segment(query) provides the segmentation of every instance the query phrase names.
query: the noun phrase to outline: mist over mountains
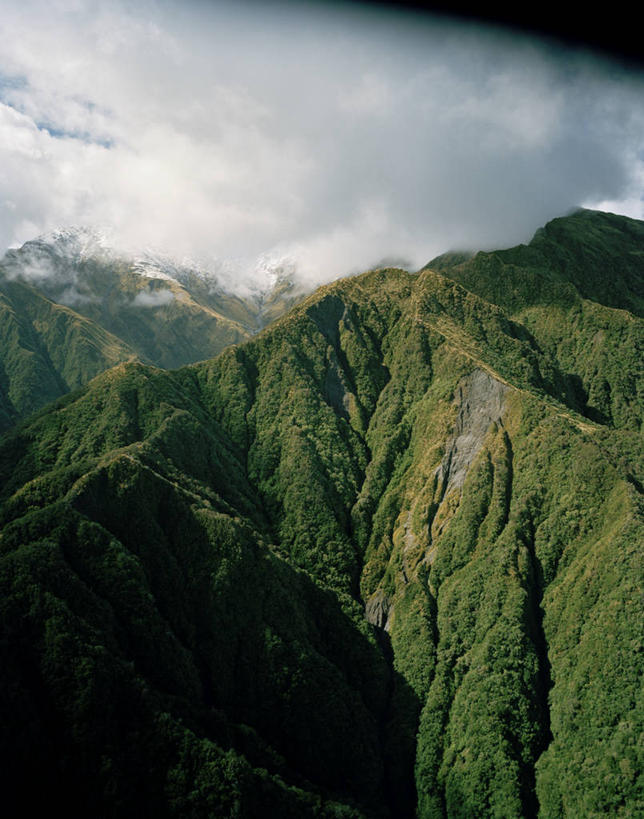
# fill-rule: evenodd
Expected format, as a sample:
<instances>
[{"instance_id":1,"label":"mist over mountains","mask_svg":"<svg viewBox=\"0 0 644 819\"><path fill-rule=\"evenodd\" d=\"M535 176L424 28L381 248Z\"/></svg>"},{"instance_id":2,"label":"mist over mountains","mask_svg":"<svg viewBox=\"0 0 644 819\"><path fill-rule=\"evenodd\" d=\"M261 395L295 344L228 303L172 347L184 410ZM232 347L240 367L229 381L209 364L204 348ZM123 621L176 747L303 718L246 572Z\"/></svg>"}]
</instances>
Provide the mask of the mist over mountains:
<instances>
[{"instance_id":1,"label":"mist over mountains","mask_svg":"<svg viewBox=\"0 0 644 819\"><path fill-rule=\"evenodd\" d=\"M130 255L111 246L107 235L88 228L63 229L28 242L19 249L8 251L0 262L0 311L2 315L4 344L0 352L4 375L1 429L78 386L119 361L136 360L166 368L179 366L212 357L231 344L246 340L304 296L306 291L298 281L292 265L260 259L252 269L252 278L245 282L231 274L232 266L204 269L154 254Z\"/></svg>"},{"instance_id":2,"label":"mist over mountains","mask_svg":"<svg viewBox=\"0 0 644 819\"><path fill-rule=\"evenodd\" d=\"M296 266L292 258L263 254L254 259L200 259L185 257L179 259L164 254L152 248L134 251L119 246L110 228L100 229L84 226L59 229L29 240L18 249L9 249L2 259L3 270L8 278L19 278L49 287L76 284L79 266L90 260L106 264L129 265L133 270L148 278L172 280L181 283L199 279L212 290L245 296L260 301L276 284L289 280L294 286L297 280Z\"/></svg>"}]
</instances>

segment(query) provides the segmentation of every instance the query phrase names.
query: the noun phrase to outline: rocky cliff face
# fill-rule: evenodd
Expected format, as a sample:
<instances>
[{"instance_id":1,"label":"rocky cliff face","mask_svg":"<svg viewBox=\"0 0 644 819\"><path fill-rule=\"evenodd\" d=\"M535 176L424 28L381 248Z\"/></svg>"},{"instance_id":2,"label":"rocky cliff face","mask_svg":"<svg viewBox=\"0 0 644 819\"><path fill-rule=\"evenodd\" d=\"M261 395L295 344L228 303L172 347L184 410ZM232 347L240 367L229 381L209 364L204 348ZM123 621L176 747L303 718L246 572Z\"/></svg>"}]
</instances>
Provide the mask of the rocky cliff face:
<instances>
[{"instance_id":1,"label":"rocky cliff face","mask_svg":"<svg viewBox=\"0 0 644 819\"><path fill-rule=\"evenodd\" d=\"M504 400L508 387L481 369L476 369L459 383L455 399L458 413L452 436L446 443L446 453L437 472L443 496L455 488L461 490L468 470L483 445L485 437L490 425L501 422L504 408Z\"/></svg>"}]
</instances>

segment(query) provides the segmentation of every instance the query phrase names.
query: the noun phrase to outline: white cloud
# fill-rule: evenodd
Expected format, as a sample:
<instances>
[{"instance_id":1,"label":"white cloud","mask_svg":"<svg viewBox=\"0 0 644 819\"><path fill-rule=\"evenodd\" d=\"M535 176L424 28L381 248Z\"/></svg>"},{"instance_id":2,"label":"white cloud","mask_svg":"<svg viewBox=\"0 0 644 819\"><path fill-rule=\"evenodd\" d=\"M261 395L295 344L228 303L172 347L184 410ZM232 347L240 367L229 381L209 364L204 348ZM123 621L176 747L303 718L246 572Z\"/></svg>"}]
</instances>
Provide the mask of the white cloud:
<instances>
[{"instance_id":1,"label":"white cloud","mask_svg":"<svg viewBox=\"0 0 644 819\"><path fill-rule=\"evenodd\" d=\"M80 292L74 285L70 285L57 295L56 300L59 303L72 308L76 306L100 301L97 296L95 296Z\"/></svg>"},{"instance_id":2,"label":"white cloud","mask_svg":"<svg viewBox=\"0 0 644 819\"><path fill-rule=\"evenodd\" d=\"M263 253L285 253L310 280L328 279L398 254L418 265L451 246L500 246L526 240L538 225L578 204L611 204L611 210L641 214L641 153L644 128L643 78L593 58L469 26L423 23L325 6L178 2L16 1L4 3L0 50L0 248L21 243L39 233L68 224L111 224L119 243L131 249L152 246L177 256L253 259Z\"/></svg>"},{"instance_id":3,"label":"white cloud","mask_svg":"<svg viewBox=\"0 0 644 819\"><path fill-rule=\"evenodd\" d=\"M175 295L170 289L163 289L150 291L142 290L136 295L132 302L132 306L153 308L167 305L175 299Z\"/></svg>"},{"instance_id":4,"label":"white cloud","mask_svg":"<svg viewBox=\"0 0 644 819\"><path fill-rule=\"evenodd\" d=\"M635 155L631 161L633 170L630 183L625 189L620 199L591 200L584 202L582 206L609 212L617 213L644 221L644 153L641 158Z\"/></svg>"}]
</instances>

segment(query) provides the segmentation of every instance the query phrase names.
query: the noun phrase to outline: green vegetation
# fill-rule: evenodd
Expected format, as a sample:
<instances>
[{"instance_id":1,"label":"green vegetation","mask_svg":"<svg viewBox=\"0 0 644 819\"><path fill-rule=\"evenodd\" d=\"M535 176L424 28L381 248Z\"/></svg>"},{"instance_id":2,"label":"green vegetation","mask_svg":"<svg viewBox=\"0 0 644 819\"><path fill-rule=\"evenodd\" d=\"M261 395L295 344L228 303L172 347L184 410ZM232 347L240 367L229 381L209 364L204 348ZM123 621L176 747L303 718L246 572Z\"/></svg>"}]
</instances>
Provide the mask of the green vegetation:
<instances>
[{"instance_id":1,"label":"green vegetation","mask_svg":"<svg viewBox=\"0 0 644 819\"><path fill-rule=\"evenodd\" d=\"M64 306L53 303L28 285L18 281L4 281L0 288L0 430L5 430L19 419L28 416L56 398L87 383L91 378L121 361L135 358L135 353L128 345L97 325Z\"/></svg>"},{"instance_id":2,"label":"green vegetation","mask_svg":"<svg viewBox=\"0 0 644 819\"><path fill-rule=\"evenodd\" d=\"M196 274L183 271L181 283L172 279L144 275L122 260L91 257L74 260L58 257L50 245L35 242L8 253L0 269L0 433L67 392L88 383L93 377L122 361L135 360L169 369L213 357L229 346L245 340L301 298L288 281L280 281L264 299L242 298L226 292ZM40 268L48 273L33 279L33 270Z\"/></svg>"},{"instance_id":3,"label":"green vegetation","mask_svg":"<svg viewBox=\"0 0 644 819\"><path fill-rule=\"evenodd\" d=\"M210 360L170 372L133 361L118 364L8 432L0 442L0 700L6 727L0 736L5 801L25 814L44 812L55 802L70 816L575 817L643 814L642 737L643 564L641 319L638 314L642 224L608 215L583 212L548 225L527 248L473 256L449 255L418 276L387 268L325 286L251 340ZM620 279L608 292L602 285L601 269ZM513 288L498 284L507 272Z\"/></svg>"}]
</instances>

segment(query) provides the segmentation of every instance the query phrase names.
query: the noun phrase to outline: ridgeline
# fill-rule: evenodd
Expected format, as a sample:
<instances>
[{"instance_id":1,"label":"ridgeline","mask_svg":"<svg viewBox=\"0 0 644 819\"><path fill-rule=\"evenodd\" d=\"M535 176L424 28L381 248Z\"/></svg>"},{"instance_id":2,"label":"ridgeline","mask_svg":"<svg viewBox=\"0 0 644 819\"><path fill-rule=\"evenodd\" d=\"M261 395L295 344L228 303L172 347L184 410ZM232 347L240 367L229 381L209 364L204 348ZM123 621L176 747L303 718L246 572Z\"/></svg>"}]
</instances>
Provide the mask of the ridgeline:
<instances>
[{"instance_id":1,"label":"ridgeline","mask_svg":"<svg viewBox=\"0 0 644 819\"><path fill-rule=\"evenodd\" d=\"M5 804L34 816L55 804L72 817L322 817L533 817L638 816L644 811L641 774L642 686L642 483L644 222L582 210L545 226L529 245L495 253L446 255L417 274L385 268L324 286L256 336L210 360L169 372L134 360L122 362L31 416L0 439L0 699L4 723L0 755ZM113 362L105 354L93 366L102 370Z\"/></svg>"}]
</instances>

